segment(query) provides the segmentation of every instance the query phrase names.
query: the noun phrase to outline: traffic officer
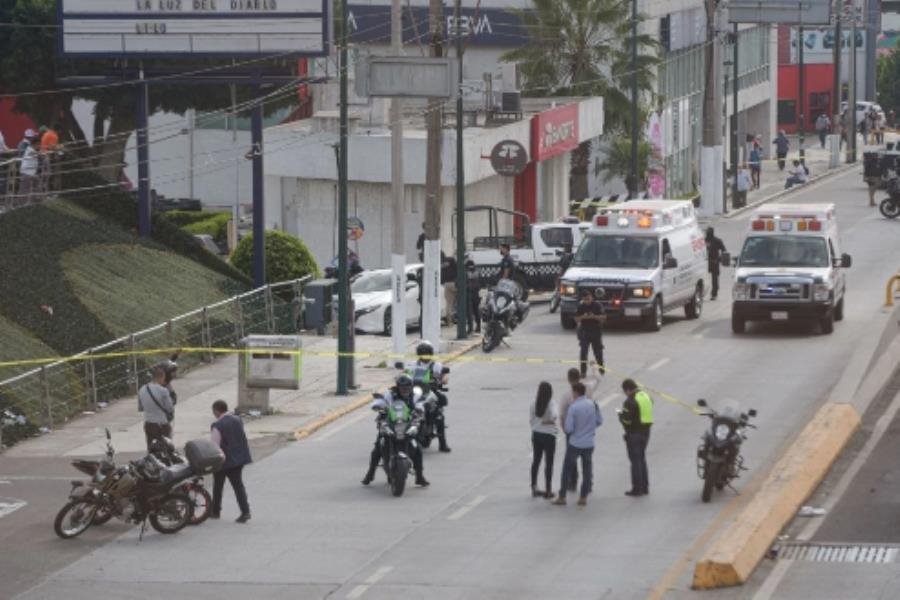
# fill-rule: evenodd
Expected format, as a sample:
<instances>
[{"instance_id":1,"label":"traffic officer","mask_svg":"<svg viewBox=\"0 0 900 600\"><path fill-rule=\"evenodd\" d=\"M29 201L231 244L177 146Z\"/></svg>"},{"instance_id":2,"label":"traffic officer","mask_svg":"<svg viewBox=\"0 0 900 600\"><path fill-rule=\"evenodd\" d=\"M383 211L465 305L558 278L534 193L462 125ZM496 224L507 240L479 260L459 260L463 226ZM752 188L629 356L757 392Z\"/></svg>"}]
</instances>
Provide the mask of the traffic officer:
<instances>
[{"instance_id":1,"label":"traffic officer","mask_svg":"<svg viewBox=\"0 0 900 600\"><path fill-rule=\"evenodd\" d=\"M632 488L624 493L629 496L636 497L649 494L648 470L646 460L646 449L649 441L650 431L653 421L653 402L649 395L646 391L639 389L635 381L629 378L622 381L622 390L627 396L622 407L618 412L620 421L625 431L624 438L628 455L631 465L631 472Z\"/></svg>"},{"instance_id":2,"label":"traffic officer","mask_svg":"<svg viewBox=\"0 0 900 600\"><path fill-rule=\"evenodd\" d=\"M602 325L606 319L605 312L602 304L596 300L593 293L589 290L584 290L581 295L581 300L576 311L574 318L578 325L577 335L580 348L580 372L583 379L587 374L587 361L589 348L592 347L595 359L600 373L604 374L604 367L602 331Z\"/></svg>"},{"instance_id":3,"label":"traffic officer","mask_svg":"<svg viewBox=\"0 0 900 600\"><path fill-rule=\"evenodd\" d=\"M705 239L708 259L708 270L711 276L711 293L710 300L716 300L719 289L719 279L721 255L727 251L721 239L715 236L713 227L707 227Z\"/></svg>"},{"instance_id":4,"label":"traffic officer","mask_svg":"<svg viewBox=\"0 0 900 600\"><path fill-rule=\"evenodd\" d=\"M434 361L435 353L434 347L428 340L422 340L416 347L417 360L404 366L405 373L411 377L415 385L421 385L434 393L437 399L438 408L434 425L439 441L439 451L447 453L452 452L446 440L444 409L448 404L448 399L441 389L447 382L450 369L438 361Z\"/></svg>"}]
</instances>

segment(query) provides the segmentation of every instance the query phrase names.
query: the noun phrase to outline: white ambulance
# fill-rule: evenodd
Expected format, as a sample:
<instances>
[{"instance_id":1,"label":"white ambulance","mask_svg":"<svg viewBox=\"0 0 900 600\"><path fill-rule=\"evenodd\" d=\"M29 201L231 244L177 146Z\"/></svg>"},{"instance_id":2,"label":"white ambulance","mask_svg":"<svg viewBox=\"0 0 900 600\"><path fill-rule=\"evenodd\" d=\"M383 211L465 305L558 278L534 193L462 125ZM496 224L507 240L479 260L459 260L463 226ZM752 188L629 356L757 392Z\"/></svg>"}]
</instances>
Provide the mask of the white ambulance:
<instances>
[{"instance_id":1,"label":"white ambulance","mask_svg":"<svg viewBox=\"0 0 900 600\"><path fill-rule=\"evenodd\" d=\"M683 307L688 319L698 318L701 314L707 259L705 240L699 228L692 203L688 201L656 200L634 200L620 205L598 208L568 270L563 274L560 285L562 328L575 328L574 316L581 293L590 289L603 304L609 320L620 318L642 322L648 330L661 329L663 312Z\"/></svg>"},{"instance_id":2,"label":"white ambulance","mask_svg":"<svg viewBox=\"0 0 900 600\"><path fill-rule=\"evenodd\" d=\"M735 280L733 288L732 327L734 334L744 333L747 321L783 321L804 320L818 322L823 333L832 334L834 323L843 319L846 287L845 269L851 267L851 256L842 254L834 204L766 204L756 209L750 221L740 254L735 261Z\"/></svg>"}]
</instances>

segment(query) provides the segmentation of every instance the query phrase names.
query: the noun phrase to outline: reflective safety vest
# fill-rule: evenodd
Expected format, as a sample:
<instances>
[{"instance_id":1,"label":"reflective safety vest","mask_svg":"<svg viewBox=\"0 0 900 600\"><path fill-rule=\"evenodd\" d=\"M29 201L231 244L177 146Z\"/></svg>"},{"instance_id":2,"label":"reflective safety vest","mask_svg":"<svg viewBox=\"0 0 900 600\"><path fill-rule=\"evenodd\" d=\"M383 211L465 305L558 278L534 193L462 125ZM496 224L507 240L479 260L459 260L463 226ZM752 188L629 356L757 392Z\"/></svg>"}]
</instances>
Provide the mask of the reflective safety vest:
<instances>
[{"instance_id":1,"label":"reflective safety vest","mask_svg":"<svg viewBox=\"0 0 900 600\"><path fill-rule=\"evenodd\" d=\"M653 402L649 395L644 390L639 390L634 397L639 409L641 425L653 425Z\"/></svg>"},{"instance_id":2,"label":"reflective safety vest","mask_svg":"<svg viewBox=\"0 0 900 600\"><path fill-rule=\"evenodd\" d=\"M432 383L433 373L433 368L432 363L427 363L425 364L417 362L411 367L406 369L407 374L413 379L414 383L427 386Z\"/></svg>"}]
</instances>

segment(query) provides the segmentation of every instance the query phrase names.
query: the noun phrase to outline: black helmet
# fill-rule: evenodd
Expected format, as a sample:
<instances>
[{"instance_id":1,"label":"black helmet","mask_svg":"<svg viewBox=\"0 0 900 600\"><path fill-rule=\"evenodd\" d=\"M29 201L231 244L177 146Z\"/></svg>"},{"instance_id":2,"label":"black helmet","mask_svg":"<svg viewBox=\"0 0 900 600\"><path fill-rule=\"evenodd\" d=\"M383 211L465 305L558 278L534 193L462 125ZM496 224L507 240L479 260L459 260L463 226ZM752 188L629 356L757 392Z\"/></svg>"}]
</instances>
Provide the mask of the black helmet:
<instances>
[{"instance_id":1,"label":"black helmet","mask_svg":"<svg viewBox=\"0 0 900 600\"><path fill-rule=\"evenodd\" d=\"M398 376L395 381L396 386L398 390L402 393L411 393L413 386L413 380L408 374L404 373Z\"/></svg>"},{"instance_id":2,"label":"black helmet","mask_svg":"<svg viewBox=\"0 0 900 600\"><path fill-rule=\"evenodd\" d=\"M416 353L419 357L426 356L430 357L434 355L434 348L432 344L426 340L422 340L417 346Z\"/></svg>"}]
</instances>

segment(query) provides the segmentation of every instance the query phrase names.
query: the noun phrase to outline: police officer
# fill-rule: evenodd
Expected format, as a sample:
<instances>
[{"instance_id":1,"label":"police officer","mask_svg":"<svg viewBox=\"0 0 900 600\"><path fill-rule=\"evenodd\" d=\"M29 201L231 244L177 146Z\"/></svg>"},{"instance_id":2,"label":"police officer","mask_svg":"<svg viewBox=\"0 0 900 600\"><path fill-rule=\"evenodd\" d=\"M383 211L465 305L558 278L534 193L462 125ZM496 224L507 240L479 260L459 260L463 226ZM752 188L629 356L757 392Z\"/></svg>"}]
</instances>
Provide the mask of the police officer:
<instances>
[{"instance_id":1,"label":"police officer","mask_svg":"<svg viewBox=\"0 0 900 600\"><path fill-rule=\"evenodd\" d=\"M592 346L595 359L600 373L604 373L604 367L602 331L602 324L606 319L604 309L601 303L597 301L590 290L584 290L581 295L581 300L576 311L574 318L578 325L577 335L580 348L580 372L583 379L587 374L587 364L588 350Z\"/></svg>"},{"instance_id":2,"label":"police officer","mask_svg":"<svg viewBox=\"0 0 900 600\"><path fill-rule=\"evenodd\" d=\"M705 239L708 259L708 270L711 276L711 293L710 300L716 300L719 289L719 279L721 255L727 251L721 239L715 236L713 227L707 227Z\"/></svg>"},{"instance_id":3,"label":"police officer","mask_svg":"<svg viewBox=\"0 0 900 600\"><path fill-rule=\"evenodd\" d=\"M632 488L624 493L629 496L636 497L649 494L648 470L646 460L646 450L650 436L650 431L653 421L653 402L647 392L639 389L634 380L626 378L622 383L622 390L627 396L619 412L619 419L625 431L624 438L628 455L631 465L631 472Z\"/></svg>"},{"instance_id":4,"label":"police officer","mask_svg":"<svg viewBox=\"0 0 900 600\"><path fill-rule=\"evenodd\" d=\"M382 456L381 424L385 416L386 408L397 398L405 402L413 415L420 415L421 411L414 405L413 390L413 379L405 373L398 376L395 381L395 386L391 388L380 397L376 397L371 406L372 410L377 411L379 415L376 419L376 426L378 433L370 458L369 468L361 482L364 485L369 485L374 479L375 473ZM413 439L408 443L415 472L415 484L423 487L431 484L424 478L422 453L416 441Z\"/></svg>"},{"instance_id":5,"label":"police officer","mask_svg":"<svg viewBox=\"0 0 900 600\"><path fill-rule=\"evenodd\" d=\"M500 270L500 279L513 279L515 268L515 264L510 254L510 245L505 243L500 245L501 260L499 264Z\"/></svg>"},{"instance_id":6,"label":"police officer","mask_svg":"<svg viewBox=\"0 0 900 600\"><path fill-rule=\"evenodd\" d=\"M445 429L445 422L443 409L448 405L448 398L439 388L448 381L449 368L444 367L440 362L434 360L434 346L428 340L423 340L417 345L416 352L418 357L416 361L406 366L405 371L412 379L414 383L419 384L433 392L437 398L439 407L435 417L435 427L439 442L439 451L448 453L452 451L446 442Z\"/></svg>"}]
</instances>

